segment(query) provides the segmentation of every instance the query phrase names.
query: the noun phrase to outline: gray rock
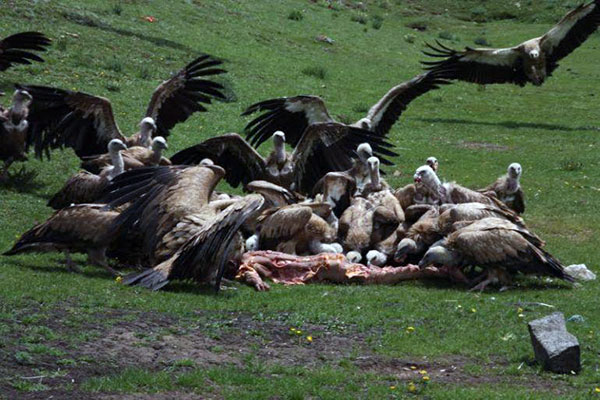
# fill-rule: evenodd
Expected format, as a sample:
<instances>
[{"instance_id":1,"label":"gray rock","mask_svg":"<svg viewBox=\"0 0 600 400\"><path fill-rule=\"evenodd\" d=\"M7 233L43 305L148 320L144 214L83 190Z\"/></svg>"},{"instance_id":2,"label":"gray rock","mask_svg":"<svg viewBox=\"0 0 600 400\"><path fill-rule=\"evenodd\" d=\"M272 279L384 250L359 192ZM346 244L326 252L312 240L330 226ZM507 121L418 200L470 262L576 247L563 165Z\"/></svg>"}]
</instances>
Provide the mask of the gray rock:
<instances>
[{"instance_id":1,"label":"gray rock","mask_svg":"<svg viewBox=\"0 0 600 400\"><path fill-rule=\"evenodd\" d=\"M558 373L564 373L579 372L581 368L580 359L580 349L578 341L576 337L568 332L566 328L564 314L557 312L540 319L529 322L528 325L536 360L547 370Z\"/></svg>"}]
</instances>

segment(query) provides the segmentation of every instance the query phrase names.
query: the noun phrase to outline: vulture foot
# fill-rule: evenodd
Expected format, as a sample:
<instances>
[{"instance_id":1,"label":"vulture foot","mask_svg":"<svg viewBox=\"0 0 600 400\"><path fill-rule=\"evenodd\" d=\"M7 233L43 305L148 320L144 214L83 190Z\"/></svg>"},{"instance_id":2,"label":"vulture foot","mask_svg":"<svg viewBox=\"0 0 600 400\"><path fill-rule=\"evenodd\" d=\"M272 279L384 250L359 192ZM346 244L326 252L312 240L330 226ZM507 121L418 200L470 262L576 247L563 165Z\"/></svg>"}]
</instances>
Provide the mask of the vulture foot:
<instances>
[{"instance_id":1,"label":"vulture foot","mask_svg":"<svg viewBox=\"0 0 600 400\"><path fill-rule=\"evenodd\" d=\"M81 273L83 272L80 267L75 264L71 257L69 252L65 252L65 263L69 271L77 273Z\"/></svg>"}]
</instances>

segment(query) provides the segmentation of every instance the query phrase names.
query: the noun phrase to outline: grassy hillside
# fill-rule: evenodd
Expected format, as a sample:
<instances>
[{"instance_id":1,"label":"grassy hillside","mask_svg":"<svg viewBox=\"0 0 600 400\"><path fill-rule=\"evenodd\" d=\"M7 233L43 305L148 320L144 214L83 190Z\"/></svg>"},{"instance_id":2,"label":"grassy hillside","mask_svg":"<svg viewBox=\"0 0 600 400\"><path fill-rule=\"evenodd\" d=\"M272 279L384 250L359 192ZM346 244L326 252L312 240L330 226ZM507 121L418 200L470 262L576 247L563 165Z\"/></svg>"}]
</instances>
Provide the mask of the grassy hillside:
<instances>
[{"instance_id":1,"label":"grassy hillside","mask_svg":"<svg viewBox=\"0 0 600 400\"><path fill-rule=\"evenodd\" d=\"M284 398L404 397L415 391L436 398L528 397L545 399L550 393L575 398L592 395L599 381L600 315L596 310L599 284L594 282L572 289L561 283L531 279L506 292L468 293L463 286L413 282L392 287L329 286L275 287L266 295L238 285L218 295L193 285L176 284L160 294L120 286L100 270L86 266L81 276L67 272L60 255L28 255L0 260L0 398L112 398L122 398L118 393L166 393L155 398L213 397ZM1 37L22 30L41 30L55 40L43 64L14 68L0 75L0 89L10 94L13 82L52 85L106 96L111 100L120 128L133 134L155 86L202 52L223 58L228 73L222 78L230 97L175 128L169 138L169 154L219 133L240 132L248 120L238 116L247 105L270 97L301 94L322 95L333 115L342 120L357 120L391 87L419 73L422 44L438 39L456 48L481 43L505 47L546 32L575 2L528 0L513 2L427 0L339 2L289 0L267 1L134 0L122 1L57 1L1 1ZM566 264L583 263L598 272L598 232L600 201L598 90L600 86L600 34L596 33L566 60L542 88L454 84L415 100L390 132L400 155L387 175L394 187L409 183L413 172L430 154L439 157L441 176L471 187L483 187L504 172L510 162L520 162L524 169L523 184L527 197L526 222L548 243L547 248ZM51 161L30 160L23 168L38 173L32 181L11 183L0 188L0 249L8 249L18 235L51 213L44 203L79 166L71 150L54 152ZM584 315L584 323L569 322L569 330L580 339L584 369L578 376L555 376L541 371L534 363L525 322L553 311ZM335 40L331 45L314 39L321 34ZM550 303L552 309L531 303Z\"/></svg>"}]
</instances>

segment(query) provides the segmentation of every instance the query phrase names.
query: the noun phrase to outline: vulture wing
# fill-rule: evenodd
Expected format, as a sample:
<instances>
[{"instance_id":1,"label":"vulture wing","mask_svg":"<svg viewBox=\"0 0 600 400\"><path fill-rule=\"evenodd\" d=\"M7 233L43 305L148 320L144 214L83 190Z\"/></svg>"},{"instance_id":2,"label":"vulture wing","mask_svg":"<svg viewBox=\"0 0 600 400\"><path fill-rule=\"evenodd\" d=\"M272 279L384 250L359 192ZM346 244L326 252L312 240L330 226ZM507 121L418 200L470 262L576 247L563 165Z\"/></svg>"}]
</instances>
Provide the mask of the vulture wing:
<instances>
[{"instance_id":1,"label":"vulture wing","mask_svg":"<svg viewBox=\"0 0 600 400\"><path fill-rule=\"evenodd\" d=\"M313 213L312 207L301 205L291 205L282 207L267 209L257 220L257 225L259 226L261 242L274 240L279 241L284 241L292 238L305 228Z\"/></svg>"},{"instance_id":2,"label":"vulture wing","mask_svg":"<svg viewBox=\"0 0 600 400\"><path fill-rule=\"evenodd\" d=\"M225 179L231 186L236 187L240 185L240 183L244 185L254 180L263 179L265 175L266 162L262 156L239 135L235 133L230 133L224 135L212 138L203 142L180 151L171 157L171 162L176 165L191 165L198 164L202 159L209 158L217 165L222 166L226 172Z\"/></svg>"},{"instance_id":3,"label":"vulture wing","mask_svg":"<svg viewBox=\"0 0 600 400\"><path fill-rule=\"evenodd\" d=\"M286 142L295 147L301 139L304 132L308 126L317 123L330 122L334 122L321 98L316 96L302 95L301 96L277 98L263 101L250 106L241 114L244 116L258 112L263 113L247 124L245 128L246 137L252 145L257 147L272 136L275 131L283 131L286 136Z\"/></svg>"},{"instance_id":4,"label":"vulture wing","mask_svg":"<svg viewBox=\"0 0 600 400\"><path fill-rule=\"evenodd\" d=\"M35 86L17 85L17 88L28 91L33 97L28 119L30 126L30 135L29 144L35 143L35 149L38 156L42 156L42 151L64 146L73 148L76 154L81 157L105 153L110 140L117 138L125 141L115 121L111 104L108 99L84 93L43 86Z\"/></svg>"},{"instance_id":5,"label":"vulture wing","mask_svg":"<svg viewBox=\"0 0 600 400\"><path fill-rule=\"evenodd\" d=\"M523 70L521 55L517 47L494 49L475 49L468 47L464 51L459 51L446 47L438 41L436 47L430 44L425 44L434 52L424 51L425 55L442 59L434 61L424 61L425 69L436 72L436 77L443 79L453 79L482 84L503 83L513 83L523 87L528 80Z\"/></svg>"},{"instance_id":6,"label":"vulture wing","mask_svg":"<svg viewBox=\"0 0 600 400\"><path fill-rule=\"evenodd\" d=\"M540 45L546 56L546 63L547 74L550 75L558 66L558 61L568 55L583 43L597 29L600 24L600 0L596 0L584 5L580 5L575 9L570 12L556 25L541 38Z\"/></svg>"},{"instance_id":7,"label":"vulture wing","mask_svg":"<svg viewBox=\"0 0 600 400\"><path fill-rule=\"evenodd\" d=\"M448 84L449 82L438 77L436 71L430 71L422 74L389 90L368 112L367 117L371 122L371 130L382 136L386 135L408 105L412 101L421 95L431 90L439 88L439 85Z\"/></svg>"},{"instance_id":8,"label":"vulture wing","mask_svg":"<svg viewBox=\"0 0 600 400\"><path fill-rule=\"evenodd\" d=\"M21 32L7 37L0 41L0 71L4 71L14 64L31 64L31 61L45 62L44 60L31 51L45 51L46 47L50 45L51 40L41 33L37 32Z\"/></svg>"},{"instance_id":9,"label":"vulture wing","mask_svg":"<svg viewBox=\"0 0 600 400\"><path fill-rule=\"evenodd\" d=\"M352 156L359 144L367 142L371 145L373 152L383 164L392 165L392 163L383 156L397 156L397 154L389 149L392 145L374 132L334 122L327 123L316 123L309 126L298 143L291 156L295 166L295 174L296 190L302 193L310 193L317 182L326 174L333 171L343 171L352 168Z\"/></svg>"},{"instance_id":10,"label":"vulture wing","mask_svg":"<svg viewBox=\"0 0 600 400\"><path fill-rule=\"evenodd\" d=\"M210 104L213 98L225 99L221 84L203 78L227 72L219 67L222 63L208 55L204 55L191 62L168 80L163 82L155 89L147 109L145 116L153 118L158 126L154 136L160 136L167 137L171 128L178 123L186 120L195 112L203 112L207 110L202 104Z\"/></svg>"}]
</instances>

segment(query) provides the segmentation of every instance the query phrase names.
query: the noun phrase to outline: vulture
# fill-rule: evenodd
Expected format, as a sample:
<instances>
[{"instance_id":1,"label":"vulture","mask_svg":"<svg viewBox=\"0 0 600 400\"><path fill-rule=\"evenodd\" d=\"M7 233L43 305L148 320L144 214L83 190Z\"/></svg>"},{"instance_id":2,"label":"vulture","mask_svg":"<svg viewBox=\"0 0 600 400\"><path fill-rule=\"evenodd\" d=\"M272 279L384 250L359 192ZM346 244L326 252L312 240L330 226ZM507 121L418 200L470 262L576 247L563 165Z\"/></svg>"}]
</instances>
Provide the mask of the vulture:
<instances>
[{"instance_id":1,"label":"vulture","mask_svg":"<svg viewBox=\"0 0 600 400\"><path fill-rule=\"evenodd\" d=\"M129 147L121 153L123 161L123 166L124 170L139 168L146 166L163 165L171 165L171 162L166 158L162 156L162 152L168 148L166 140L160 136L152 138L152 143L150 148L139 146ZM81 167L91 173L98 174L102 169L111 165L113 157L110 153L95 156L83 157Z\"/></svg>"},{"instance_id":2,"label":"vulture","mask_svg":"<svg viewBox=\"0 0 600 400\"><path fill-rule=\"evenodd\" d=\"M433 171L437 173L438 172L439 164L439 163L436 157L430 156L432 157L428 157L426 161L426 165L430 166Z\"/></svg>"},{"instance_id":3,"label":"vulture","mask_svg":"<svg viewBox=\"0 0 600 400\"><path fill-rule=\"evenodd\" d=\"M419 263L421 268L434 264L461 269L468 266L479 266L485 270L481 277L485 279L472 289L481 291L490 283L499 281L504 284L509 284L510 275L518 273L553 276L572 282L573 278L563 271L564 267L560 262L547 252L540 248L537 237L530 236L529 232L504 219L494 218L486 218L475 222L454 232L430 248Z\"/></svg>"},{"instance_id":4,"label":"vulture","mask_svg":"<svg viewBox=\"0 0 600 400\"><path fill-rule=\"evenodd\" d=\"M78 272L79 270L70 257L71 252L87 253L89 262L104 268L113 275L119 274L109 266L105 255L107 250L113 241L109 232L112 225L119 215L117 211L105 210L103 205L95 204L81 204L71 206L57 211L46 221L37 225L22 235L10 250L3 254L8 256L30 252L42 252L61 251L65 253L67 266L71 270Z\"/></svg>"},{"instance_id":5,"label":"vulture","mask_svg":"<svg viewBox=\"0 0 600 400\"><path fill-rule=\"evenodd\" d=\"M324 175L315 185L313 189L313 197L315 197L319 194L322 194L322 200L331 206L335 216L339 218L345 210L349 207L357 187L355 177L350 173L346 171L342 171L340 172L330 172Z\"/></svg>"},{"instance_id":6,"label":"vulture","mask_svg":"<svg viewBox=\"0 0 600 400\"><path fill-rule=\"evenodd\" d=\"M318 131L329 130L332 124L338 129L361 128L366 129L381 137L385 136L412 100L429 91L436 89L447 82L439 78L436 72L426 72L389 90L368 112L367 116L351 125L346 125L335 121L330 115L323 100L319 96L305 95L270 99L256 103L250 106L243 112L242 117L258 112L262 113L246 125L245 131L248 139L253 146L258 146L269 138L273 132L280 130L286 132L290 145L295 146L300 141L306 130L310 128Z\"/></svg>"},{"instance_id":7,"label":"vulture","mask_svg":"<svg viewBox=\"0 0 600 400\"><path fill-rule=\"evenodd\" d=\"M492 194L514 211L519 214L524 213L525 209L524 194L520 185L520 178L522 174L522 166L518 163L511 163L507 170L507 174L499 178L491 185L479 191L488 194Z\"/></svg>"},{"instance_id":8,"label":"vulture","mask_svg":"<svg viewBox=\"0 0 600 400\"><path fill-rule=\"evenodd\" d=\"M124 161L121 152L127 149L123 142L118 139L114 139L109 142L108 151L112 165L104 167L98 175L86 171L82 171L71 177L59 191L49 200L47 205L54 209L59 209L64 208L72 204L93 203L97 201L103 195L104 191L112 179L124 171Z\"/></svg>"},{"instance_id":9,"label":"vulture","mask_svg":"<svg viewBox=\"0 0 600 400\"><path fill-rule=\"evenodd\" d=\"M193 280L200 283L213 283L217 291L220 287L220 283L228 264L235 266L235 270L241 260L243 252L243 243L235 239L242 239L238 231L243 223L261 209L264 203L264 198L259 195L250 195L234 202L211 218L196 226L190 236L172 256L156 266L141 273L135 273L124 278L123 283L129 285L137 285L158 291L172 280Z\"/></svg>"},{"instance_id":10,"label":"vulture","mask_svg":"<svg viewBox=\"0 0 600 400\"><path fill-rule=\"evenodd\" d=\"M43 34L39 32L22 32L6 37L0 41L0 71L5 71L14 64L31 64L31 61L45 62L42 58L32 51L45 51L52 41Z\"/></svg>"},{"instance_id":11,"label":"vulture","mask_svg":"<svg viewBox=\"0 0 600 400\"><path fill-rule=\"evenodd\" d=\"M266 205L273 207L278 207L298 203L301 199L298 195L270 182L261 180L257 180L251 182L246 185L246 190L262 195L265 199Z\"/></svg>"},{"instance_id":12,"label":"vulture","mask_svg":"<svg viewBox=\"0 0 600 400\"><path fill-rule=\"evenodd\" d=\"M141 131L127 138L122 134L115 120L111 104L108 99L77 91L73 91L43 86L17 85L33 95L29 122L35 136L44 138L36 143L36 153L40 156L43 150L64 146L73 148L78 157L92 156L103 153L109 141L115 138L122 140L128 147L137 146L146 146L151 139L148 134L150 130L157 136L167 137L171 128L184 121L195 112L207 111L203 104L210 104L212 99L224 99L222 85L204 78L224 73L224 69L216 68L222 63L207 54L194 60L168 80L160 84L155 90L146 111L145 117L151 118L156 125L153 129L146 119L141 120Z\"/></svg>"},{"instance_id":13,"label":"vulture","mask_svg":"<svg viewBox=\"0 0 600 400\"><path fill-rule=\"evenodd\" d=\"M439 205L448 203L453 204L472 202L476 202L493 205L497 205L500 203L494 198L469 189L452 182L448 183L442 183L435 172L427 164L418 168L414 175L415 184L421 184L424 186L437 197L437 201Z\"/></svg>"},{"instance_id":14,"label":"vulture","mask_svg":"<svg viewBox=\"0 0 600 400\"><path fill-rule=\"evenodd\" d=\"M440 214L438 207L431 207L428 211L423 214L415 223L410 226L406 233L404 238L397 245L394 257L395 262L402 265L419 259L427 250L430 246L442 238L438 228Z\"/></svg>"},{"instance_id":15,"label":"vulture","mask_svg":"<svg viewBox=\"0 0 600 400\"><path fill-rule=\"evenodd\" d=\"M343 126L335 123L326 123L309 126L302 135L301 139L294 144L295 148L290 155L285 150L287 135L277 130L272 136L274 148L267 158L263 158L249 143L236 133L231 133L215 137L181 151L171 157L171 163L183 165L197 164L202 159L209 158L226 170L225 180L234 187L256 180L265 180L286 188L303 194L310 193L318 181L328 172L346 170L353 167L352 155L356 147L364 142L368 142L382 154L393 156L397 155L383 147L389 145L383 138L363 129Z\"/></svg>"},{"instance_id":16,"label":"vulture","mask_svg":"<svg viewBox=\"0 0 600 400\"><path fill-rule=\"evenodd\" d=\"M445 236L456 230L464 222L469 222L491 217L502 218L507 220L523 229L526 229L523 219L513 212L507 209L480 203L475 202L471 203L463 203L450 206L440 214L438 222L438 229L440 234Z\"/></svg>"},{"instance_id":17,"label":"vulture","mask_svg":"<svg viewBox=\"0 0 600 400\"><path fill-rule=\"evenodd\" d=\"M562 18L558 23L542 36L528 40L516 46L507 48L472 48L468 47L462 51L457 51L437 42L438 47L426 44L433 52L424 51L425 55L441 59L433 61L423 61L426 68L443 79L467 81L481 84L510 83L522 86L529 82L537 86L542 85L547 77L551 76L554 70L559 66L558 62L580 46L597 28L600 23L600 0L595 0L585 5L580 5Z\"/></svg>"},{"instance_id":18,"label":"vulture","mask_svg":"<svg viewBox=\"0 0 600 400\"><path fill-rule=\"evenodd\" d=\"M14 161L27 161L27 146L30 139L28 135L28 120L29 108L32 98L28 92L23 90L15 90L12 100L13 104L10 108L6 109L0 108L0 158L4 163L4 169L1 175L3 177L8 173L8 169Z\"/></svg>"}]
</instances>

